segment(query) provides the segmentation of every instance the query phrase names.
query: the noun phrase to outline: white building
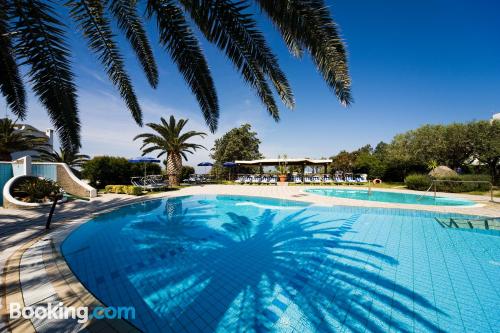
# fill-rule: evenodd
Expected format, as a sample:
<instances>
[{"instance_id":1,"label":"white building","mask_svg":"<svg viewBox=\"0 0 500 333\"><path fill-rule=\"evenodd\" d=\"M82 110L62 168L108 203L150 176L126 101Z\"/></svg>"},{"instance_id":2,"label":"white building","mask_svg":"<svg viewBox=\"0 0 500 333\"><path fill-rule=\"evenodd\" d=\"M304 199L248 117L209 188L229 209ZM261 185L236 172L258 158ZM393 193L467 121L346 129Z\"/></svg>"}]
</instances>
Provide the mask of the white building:
<instances>
[{"instance_id":1,"label":"white building","mask_svg":"<svg viewBox=\"0 0 500 333\"><path fill-rule=\"evenodd\" d=\"M44 131L41 131L30 125L24 124L15 124L16 131L23 132L23 134L30 135L37 137L44 138L47 140L46 143L49 149L49 150L53 150L53 129L48 129ZM38 157L40 154L35 151L21 151L12 153L12 159L14 160L28 155L34 158Z\"/></svg>"}]
</instances>

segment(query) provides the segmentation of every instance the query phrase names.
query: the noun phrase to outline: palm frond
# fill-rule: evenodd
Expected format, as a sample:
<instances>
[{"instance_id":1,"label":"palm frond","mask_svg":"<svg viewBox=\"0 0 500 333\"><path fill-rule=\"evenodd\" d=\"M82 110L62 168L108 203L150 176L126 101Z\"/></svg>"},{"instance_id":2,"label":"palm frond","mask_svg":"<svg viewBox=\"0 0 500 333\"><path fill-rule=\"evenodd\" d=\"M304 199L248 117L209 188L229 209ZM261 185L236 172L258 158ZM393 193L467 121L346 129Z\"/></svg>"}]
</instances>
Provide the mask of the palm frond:
<instances>
[{"instance_id":1,"label":"palm frond","mask_svg":"<svg viewBox=\"0 0 500 333\"><path fill-rule=\"evenodd\" d=\"M148 0L147 7L148 16L155 16L160 36L160 41L169 52L173 60L197 99L206 122L212 132L216 130L218 125L219 109L218 100L213 80L207 63L197 40L185 19L181 10L176 6L174 1L170 0Z\"/></svg>"},{"instance_id":2,"label":"palm frond","mask_svg":"<svg viewBox=\"0 0 500 333\"><path fill-rule=\"evenodd\" d=\"M64 31L66 27L57 17L49 2L36 0L13 0L10 9L13 18L17 41L15 49L22 62L30 66L29 75L33 85L33 90L47 110L54 126L61 140L61 144L68 149L73 149L80 146L80 124L78 115L76 91L70 64L70 52L66 44Z\"/></svg>"},{"instance_id":3,"label":"palm frond","mask_svg":"<svg viewBox=\"0 0 500 333\"><path fill-rule=\"evenodd\" d=\"M153 136L153 134L147 133L144 133L140 134L134 137L133 139L134 141L140 138L147 138Z\"/></svg>"},{"instance_id":4,"label":"palm frond","mask_svg":"<svg viewBox=\"0 0 500 333\"><path fill-rule=\"evenodd\" d=\"M294 0L278 0L274 1L262 0L255 0L279 30L284 40L291 49L304 48L308 50L325 81L334 92L341 103L346 106L352 103L352 98L350 89L351 83L348 70L346 50L335 23L331 17L328 9L323 0L310 0L306 1Z\"/></svg>"},{"instance_id":5,"label":"palm frond","mask_svg":"<svg viewBox=\"0 0 500 333\"><path fill-rule=\"evenodd\" d=\"M206 137L207 134L203 132L191 131L190 131L178 136L180 142L185 142L189 139L193 137L199 136L202 138Z\"/></svg>"},{"instance_id":6,"label":"palm frond","mask_svg":"<svg viewBox=\"0 0 500 333\"><path fill-rule=\"evenodd\" d=\"M140 62L149 82L152 87L156 88L158 84L158 70L149 41L144 28L142 20L137 11L137 3L133 0L108 0L110 12L111 12L117 21L119 27L124 33L136 54L138 59Z\"/></svg>"},{"instance_id":7,"label":"palm frond","mask_svg":"<svg viewBox=\"0 0 500 333\"><path fill-rule=\"evenodd\" d=\"M111 29L109 19L106 17L102 3L98 0L71 0L66 3L70 8L70 14L82 31L84 36L88 41L89 48L96 53L105 68L110 79L118 89L122 98L123 98L135 121L142 126L142 112L129 77L125 70L122 56L114 40L114 35Z\"/></svg>"},{"instance_id":8,"label":"palm frond","mask_svg":"<svg viewBox=\"0 0 500 333\"><path fill-rule=\"evenodd\" d=\"M263 103L267 106L271 114L277 113L273 96L269 92L269 88L265 86L266 78L270 79L285 105L291 109L294 105L294 97L285 75L280 68L276 57L268 45L263 35L257 28L257 24L250 14L246 13L247 6L244 2L239 3L229 0L180 0L186 11L190 13L193 20L198 26L207 39L225 52L227 57L231 60L236 68L242 75L246 82L256 90Z\"/></svg>"},{"instance_id":9,"label":"palm frond","mask_svg":"<svg viewBox=\"0 0 500 333\"><path fill-rule=\"evenodd\" d=\"M48 153L50 147L47 143L47 139L34 136L21 131L17 130L14 122L10 119L6 118L2 118L0 121L0 158L6 158L13 152L31 150L44 153Z\"/></svg>"},{"instance_id":10,"label":"palm frond","mask_svg":"<svg viewBox=\"0 0 500 333\"><path fill-rule=\"evenodd\" d=\"M9 29L8 16L8 3L4 0L0 0L0 90L6 99L7 104L10 108L13 114L23 120L26 116L26 95L24 87L15 58L11 37L14 33Z\"/></svg>"},{"instance_id":11,"label":"palm frond","mask_svg":"<svg viewBox=\"0 0 500 333\"><path fill-rule=\"evenodd\" d=\"M143 142L141 149L143 151L143 155L159 150L161 152L159 156L163 155L164 153L173 154L179 154L185 157L185 152L192 153L191 150L206 149L203 145L186 142L191 138L196 136L205 137L207 133L194 131L189 131L182 134L182 130L189 120L185 119L180 119L177 121L172 115L168 122L162 117L159 124L153 123L148 123L145 125L153 130L158 134L148 133L138 134L133 140L142 138Z\"/></svg>"}]
</instances>

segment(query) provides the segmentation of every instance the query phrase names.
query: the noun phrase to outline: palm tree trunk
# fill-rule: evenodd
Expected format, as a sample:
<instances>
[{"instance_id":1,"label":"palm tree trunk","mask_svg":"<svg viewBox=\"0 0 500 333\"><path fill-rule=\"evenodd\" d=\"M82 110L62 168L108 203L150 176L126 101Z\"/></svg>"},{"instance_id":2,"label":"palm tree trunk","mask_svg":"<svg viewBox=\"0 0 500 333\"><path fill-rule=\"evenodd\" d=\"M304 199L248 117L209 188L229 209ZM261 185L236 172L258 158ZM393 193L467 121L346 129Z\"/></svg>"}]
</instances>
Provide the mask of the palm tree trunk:
<instances>
[{"instance_id":1,"label":"palm tree trunk","mask_svg":"<svg viewBox=\"0 0 500 333\"><path fill-rule=\"evenodd\" d=\"M167 158L167 162L166 169L169 182L172 186L178 186L179 184L179 179L182 167L182 160L180 154L172 153L168 153Z\"/></svg>"}]
</instances>

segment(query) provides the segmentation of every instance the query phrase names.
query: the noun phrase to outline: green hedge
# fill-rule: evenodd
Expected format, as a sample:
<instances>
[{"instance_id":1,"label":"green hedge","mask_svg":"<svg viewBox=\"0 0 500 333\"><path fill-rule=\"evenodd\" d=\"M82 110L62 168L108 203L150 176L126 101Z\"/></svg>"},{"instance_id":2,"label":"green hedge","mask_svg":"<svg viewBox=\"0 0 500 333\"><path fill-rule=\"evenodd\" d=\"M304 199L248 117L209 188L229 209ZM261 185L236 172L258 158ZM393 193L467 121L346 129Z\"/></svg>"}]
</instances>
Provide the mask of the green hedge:
<instances>
[{"instance_id":1,"label":"green hedge","mask_svg":"<svg viewBox=\"0 0 500 333\"><path fill-rule=\"evenodd\" d=\"M137 196L142 194L142 188L137 186L129 185L106 185L105 190L106 193L125 194L133 195Z\"/></svg>"},{"instance_id":2,"label":"green hedge","mask_svg":"<svg viewBox=\"0 0 500 333\"><path fill-rule=\"evenodd\" d=\"M106 185L119 184L129 184L131 177L144 176L144 163L132 163L123 157L103 156L97 156L85 163L82 168L82 177L89 180L91 186L98 188L105 188ZM152 163L147 163L147 174L161 174L161 168L158 164Z\"/></svg>"},{"instance_id":3,"label":"green hedge","mask_svg":"<svg viewBox=\"0 0 500 333\"><path fill-rule=\"evenodd\" d=\"M437 190L439 191L456 193L461 192L484 191L490 190L490 185L486 183L459 183L446 182L442 183L437 183ZM487 175L462 175L458 177L450 177L446 179L448 180L474 181L490 181L491 178Z\"/></svg>"},{"instance_id":4,"label":"green hedge","mask_svg":"<svg viewBox=\"0 0 500 333\"><path fill-rule=\"evenodd\" d=\"M405 183L408 189L415 190L424 191L428 189L432 183L432 180L430 176L423 174L414 174L407 176L405 179Z\"/></svg>"},{"instance_id":5,"label":"green hedge","mask_svg":"<svg viewBox=\"0 0 500 333\"><path fill-rule=\"evenodd\" d=\"M490 185L486 183L465 183L443 182L438 182L436 185L437 191L454 193L478 191L484 192L490 190ZM405 178L405 183L408 189L424 191L428 189L432 182L432 178L430 176L423 174L413 174L415 175L410 175ZM442 180L465 181L490 181L490 177L487 175L461 175L457 177L448 177L445 179L439 179Z\"/></svg>"}]
</instances>

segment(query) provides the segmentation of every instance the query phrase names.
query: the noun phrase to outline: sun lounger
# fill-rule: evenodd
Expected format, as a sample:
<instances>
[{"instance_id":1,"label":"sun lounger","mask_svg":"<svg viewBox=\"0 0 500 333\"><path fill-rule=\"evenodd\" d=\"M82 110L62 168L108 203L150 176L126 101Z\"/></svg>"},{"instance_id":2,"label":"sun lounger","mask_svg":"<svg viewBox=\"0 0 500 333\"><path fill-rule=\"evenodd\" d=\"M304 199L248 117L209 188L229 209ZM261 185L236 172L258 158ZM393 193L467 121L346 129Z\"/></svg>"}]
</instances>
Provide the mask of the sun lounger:
<instances>
[{"instance_id":1,"label":"sun lounger","mask_svg":"<svg viewBox=\"0 0 500 333\"><path fill-rule=\"evenodd\" d=\"M299 176L295 176L294 179L295 184L302 184L303 182L302 183L302 178Z\"/></svg>"},{"instance_id":2,"label":"sun lounger","mask_svg":"<svg viewBox=\"0 0 500 333\"><path fill-rule=\"evenodd\" d=\"M150 176L142 177L132 177L131 179L131 183L135 186L141 187L145 190L155 190L165 188L169 186L168 182L165 181L161 175L148 175Z\"/></svg>"},{"instance_id":3,"label":"sun lounger","mask_svg":"<svg viewBox=\"0 0 500 333\"><path fill-rule=\"evenodd\" d=\"M269 184L272 185L277 185L277 178L274 176L272 176L269 180Z\"/></svg>"}]
</instances>

